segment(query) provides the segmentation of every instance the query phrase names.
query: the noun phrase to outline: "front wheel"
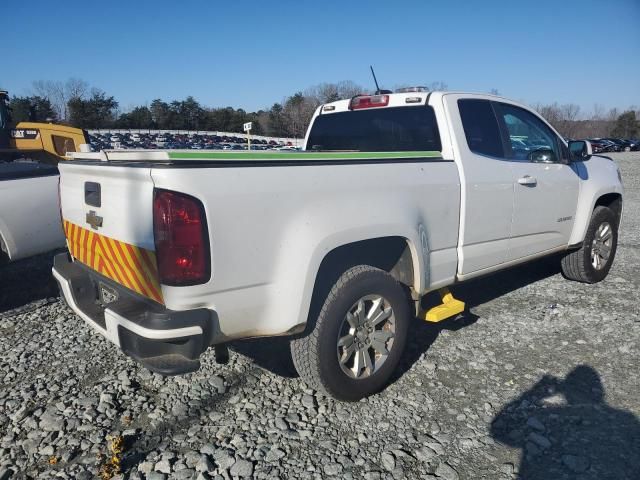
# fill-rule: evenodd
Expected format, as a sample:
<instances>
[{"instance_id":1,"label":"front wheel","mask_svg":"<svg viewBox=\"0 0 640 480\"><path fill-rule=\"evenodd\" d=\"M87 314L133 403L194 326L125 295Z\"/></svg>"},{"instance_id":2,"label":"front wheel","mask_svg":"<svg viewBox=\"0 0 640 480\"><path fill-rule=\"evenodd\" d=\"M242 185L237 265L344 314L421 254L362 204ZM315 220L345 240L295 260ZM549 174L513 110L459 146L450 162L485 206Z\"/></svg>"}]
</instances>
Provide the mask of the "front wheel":
<instances>
[{"instance_id":1,"label":"front wheel","mask_svg":"<svg viewBox=\"0 0 640 480\"><path fill-rule=\"evenodd\" d=\"M594 210L581 248L566 255L562 260L562 272L569 279L587 283L595 283L605 279L612 265L617 248L618 230L618 219L615 213L609 208L602 206L598 206Z\"/></svg>"},{"instance_id":2,"label":"front wheel","mask_svg":"<svg viewBox=\"0 0 640 480\"><path fill-rule=\"evenodd\" d=\"M370 266L362 265L351 268L343 273L329 293L317 318L310 326L306 335L291 341L291 350L294 363L299 374L308 385L340 400L355 401L377 392L386 385L398 364L406 342L407 331L411 317L408 299L402 286L387 272Z\"/></svg>"}]
</instances>

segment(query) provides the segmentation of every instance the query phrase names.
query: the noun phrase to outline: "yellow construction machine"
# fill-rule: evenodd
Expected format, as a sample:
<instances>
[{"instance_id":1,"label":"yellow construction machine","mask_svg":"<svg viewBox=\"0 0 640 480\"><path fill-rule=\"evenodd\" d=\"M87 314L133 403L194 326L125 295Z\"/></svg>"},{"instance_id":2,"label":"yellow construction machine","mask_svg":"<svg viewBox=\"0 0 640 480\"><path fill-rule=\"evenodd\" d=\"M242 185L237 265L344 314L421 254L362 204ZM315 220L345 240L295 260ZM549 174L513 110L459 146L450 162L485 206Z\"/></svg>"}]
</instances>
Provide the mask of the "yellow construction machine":
<instances>
[{"instance_id":1,"label":"yellow construction machine","mask_svg":"<svg viewBox=\"0 0 640 480\"><path fill-rule=\"evenodd\" d=\"M20 122L12 126L10 111L8 104L8 92L0 90L0 161L9 161L19 158L27 158L56 165L60 160L67 159L70 152L80 151L80 144L89 144L87 132L81 129L52 123L26 122Z\"/></svg>"}]
</instances>

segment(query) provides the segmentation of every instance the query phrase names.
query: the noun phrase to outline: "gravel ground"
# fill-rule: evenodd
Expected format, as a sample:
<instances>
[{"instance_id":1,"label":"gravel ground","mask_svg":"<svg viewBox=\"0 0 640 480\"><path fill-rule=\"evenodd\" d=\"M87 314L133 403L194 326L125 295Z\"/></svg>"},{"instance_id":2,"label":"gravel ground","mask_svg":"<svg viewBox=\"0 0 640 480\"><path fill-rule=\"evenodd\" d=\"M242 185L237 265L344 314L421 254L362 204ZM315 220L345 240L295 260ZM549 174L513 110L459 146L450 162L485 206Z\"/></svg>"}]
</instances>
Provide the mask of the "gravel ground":
<instances>
[{"instance_id":1,"label":"gravel ground","mask_svg":"<svg viewBox=\"0 0 640 480\"><path fill-rule=\"evenodd\" d=\"M434 326L415 320L408 349L395 380L384 392L354 404L339 403L314 394L295 375L285 339L250 341L235 345L228 366L215 365L212 351L204 356L202 370L184 377L162 378L139 367L82 322L59 300L50 280L51 255L41 256L0 269L0 478L95 478L109 463L111 438L123 437L120 479L314 478L535 479L640 479L640 406L639 343L640 153L615 154L623 174L626 189L625 214L616 261L608 278L597 286L568 282L560 276L557 259L549 259L456 287L455 292L472 307L465 317Z\"/></svg>"}]
</instances>

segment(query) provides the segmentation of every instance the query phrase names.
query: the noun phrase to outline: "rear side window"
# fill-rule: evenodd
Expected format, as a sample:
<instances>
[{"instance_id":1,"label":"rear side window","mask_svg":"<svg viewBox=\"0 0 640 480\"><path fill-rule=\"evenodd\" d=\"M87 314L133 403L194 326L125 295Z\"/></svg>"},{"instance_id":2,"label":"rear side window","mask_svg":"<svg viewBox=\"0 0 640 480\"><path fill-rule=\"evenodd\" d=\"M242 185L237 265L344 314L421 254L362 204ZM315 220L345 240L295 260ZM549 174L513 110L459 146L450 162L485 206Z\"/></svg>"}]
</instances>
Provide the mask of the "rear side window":
<instances>
[{"instance_id":1,"label":"rear side window","mask_svg":"<svg viewBox=\"0 0 640 480\"><path fill-rule=\"evenodd\" d=\"M307 150L338 151L441 151L441 141L434 112L431 107L423 106L413 107L394 107L323 114L316 117L308 138Z\"/></svg>"},{"instance_id":2,"label":"rear side window","mask_svg":"<svg viewBox=\"0 0 640 480\"><path fill-rule=\"evenodd\" d=\"M487 100L473 99L458 100L458 105L468 147L472 152L480 154L503 158L504 156L504 150L498 125L491 103Z\"/></svg>"}]
</instances>

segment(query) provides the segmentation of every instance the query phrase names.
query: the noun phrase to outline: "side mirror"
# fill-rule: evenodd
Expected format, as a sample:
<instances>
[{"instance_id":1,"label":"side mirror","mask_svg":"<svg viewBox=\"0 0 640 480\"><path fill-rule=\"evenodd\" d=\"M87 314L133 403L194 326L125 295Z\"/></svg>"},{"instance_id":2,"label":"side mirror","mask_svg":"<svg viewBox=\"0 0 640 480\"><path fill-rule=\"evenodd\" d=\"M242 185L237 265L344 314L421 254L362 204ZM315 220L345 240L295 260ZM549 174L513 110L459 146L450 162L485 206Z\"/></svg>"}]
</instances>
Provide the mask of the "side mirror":
<instances>
[{"instance_id":1,"label":"side mirror","mask_svg":"<svg viewBox=\"0 0 640 480\"><path fill-rule=\"evenodd\" d=\"M552 149L546 148L539 148L539 149L532 151L528 154L528 161L535 163L557 163L556 153Z\"/></svg>"},{"instance_id":2,"label":"side mirror","mask_svg":"<svg viewBox=\"0 0 640 480\"><path fill-rule=\"evenodd\" d=\"M586 161L591 157L593 153L591 143L588 141L569 141L568 146L571 156L571 161Z\"/></svg>"}]
</instances>

